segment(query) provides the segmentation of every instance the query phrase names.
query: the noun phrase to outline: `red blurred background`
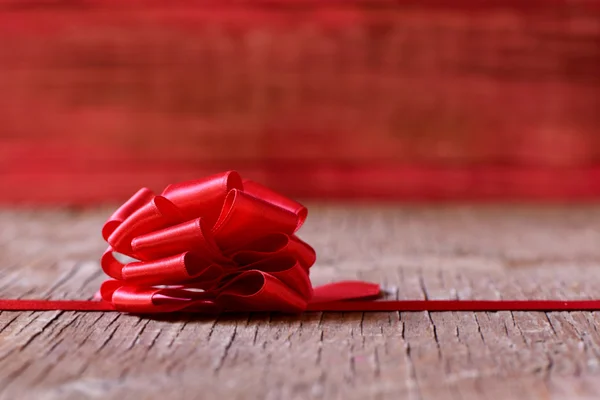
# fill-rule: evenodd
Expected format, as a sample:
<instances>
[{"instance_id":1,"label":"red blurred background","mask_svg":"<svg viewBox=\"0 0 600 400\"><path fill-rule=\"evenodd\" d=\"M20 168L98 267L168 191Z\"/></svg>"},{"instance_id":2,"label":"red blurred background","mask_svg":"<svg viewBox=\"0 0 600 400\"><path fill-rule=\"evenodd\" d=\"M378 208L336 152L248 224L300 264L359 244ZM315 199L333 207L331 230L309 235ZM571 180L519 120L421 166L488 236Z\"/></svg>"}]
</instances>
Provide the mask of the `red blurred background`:
<instances>
[{"instance_id":1,"label":"red blurred background","mask_svg":"<svg viewBox=\"0 0 600 400\"><path fill-rule=\"evenodd\" d=\"M374 0L370 1L285 0L259 1L52 1L0 0L0 203L85 203L123 200L143 185L158 190L170 183L233 168L288 195L307 198L367 198L409 200L490 199L600 199L600 1L489 1L463 0L459 2Z\"/></svg>"}]
</instances>

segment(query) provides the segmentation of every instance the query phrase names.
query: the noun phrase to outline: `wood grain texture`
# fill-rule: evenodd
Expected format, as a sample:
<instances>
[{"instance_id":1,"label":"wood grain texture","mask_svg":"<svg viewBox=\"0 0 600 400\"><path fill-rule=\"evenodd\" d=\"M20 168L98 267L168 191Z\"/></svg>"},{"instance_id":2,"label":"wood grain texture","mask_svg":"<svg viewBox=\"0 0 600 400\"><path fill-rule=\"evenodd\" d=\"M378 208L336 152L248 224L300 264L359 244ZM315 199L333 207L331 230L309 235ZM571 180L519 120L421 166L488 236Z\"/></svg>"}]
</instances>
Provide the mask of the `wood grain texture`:
<instances>
[{"instance_id":1,"label":"wood grain texture","mask_svg":"<svg viewBox=\"0 0 600 400\"><path fill-rule=\"evenodd\" d=\"M519 312L309 313L299 316L268 314L229 315L216 319L185 316L150 319L112 313L52 312L0 312L0 399L161 398L372 399L594 399L600 396L600 312ZM600 298L600 206L577 207L489 206L398 207L392 206L313 206L302 236L315 246L320 256L311 276L316 284L347 278L361 278L381 282L393 297L403 299ZM110 210L0 210L0 297L91 298L103 279L98 260L104 246L98 231Z\"/></svg>"}]
</instances>

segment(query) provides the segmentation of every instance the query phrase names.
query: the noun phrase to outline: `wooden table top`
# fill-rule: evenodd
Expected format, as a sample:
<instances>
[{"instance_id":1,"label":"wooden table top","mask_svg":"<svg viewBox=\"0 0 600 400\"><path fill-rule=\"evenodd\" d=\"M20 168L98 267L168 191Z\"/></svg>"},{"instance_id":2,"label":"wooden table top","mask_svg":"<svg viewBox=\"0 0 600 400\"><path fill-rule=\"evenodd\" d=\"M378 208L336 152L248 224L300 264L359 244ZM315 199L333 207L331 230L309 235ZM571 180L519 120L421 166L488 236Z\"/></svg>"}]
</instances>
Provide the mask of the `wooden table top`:
<instances>
[{"instance_id":1,"label":"wooden table top","mask_svg":"<svg viewBox=\"0 0 600 400\"><path fill-rule=\"evenodd\" d=\"M600 312L454 312L308 313L298 316L259 314L230 315L217 318L176 316L155 320L117 313L51 312L0 312L0 399L161 398L372 399L594 399L600 397ZM600 298L600 206L465 206L314 206L300 235L316 248L319 258L310 275L315 285L349 277L378 281L401 299ZM98 260L105 246L99 231L110 209L85 210L0 210L0 298L29 297L84 299L92 297L104 278Z\"/></svg>"}]
</instances>

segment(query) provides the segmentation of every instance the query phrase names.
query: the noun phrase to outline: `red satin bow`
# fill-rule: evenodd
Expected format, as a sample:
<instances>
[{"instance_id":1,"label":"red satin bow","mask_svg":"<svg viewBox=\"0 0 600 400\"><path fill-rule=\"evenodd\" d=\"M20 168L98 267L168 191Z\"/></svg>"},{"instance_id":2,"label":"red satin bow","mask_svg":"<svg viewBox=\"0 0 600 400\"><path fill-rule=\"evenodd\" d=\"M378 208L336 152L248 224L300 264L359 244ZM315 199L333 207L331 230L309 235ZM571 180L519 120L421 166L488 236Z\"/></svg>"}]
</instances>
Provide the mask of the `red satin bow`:
<instances>
[{"instance_id":1,"label":"red satin bow","mask_svg":"<svg viewBox=\"0 0 600 400\"><path fill-rule=\"evenodd\" d=\"M306 310L310 302L327 302L376 296L379 292L379 285L362 282L342 282L313 290L308 272L316 259L315 250L295 235L307 217L307 209L301 204L252 181L243 181L238 173L231 171L206 178L168 186L161 195L154 195L148 188L141 189L117 210L104 225L102 233L109 246L100 261L104 272L114 279L103 283L100 292L102 299L121 311L136 313L153 313L179 311L210 312L233 311L267 311L300 312ZM119 262L114 255L115 251L138 260L125 264Z\"/></svg>"},{"instance_id":2,"label":"red satin bow","mask_svg":"<svg viewBox=\"0 0 600 400\"><path fill-rule=\"evenodd\" d=\"M360 281L345 281L313 288L309 276L309 271L316 259L314 250L294 234L307 218L307 209L300 204L252 181L242 181L237 172L228 172L207 178L168 186L159 197L144 187L117 210L104 225L102 233L109 246L101 261L102 268L112 279L103 283L100 290L101 301L0 299L0 310L32 310L119 311L135 313L155 313L181 311L212 313L227 311L279 311L286 312L317 311L468 311L532 310L541 311L566 310L600 310L600 300L497 300L458 300L372 301L380 292L379 285ZM126 264L119 262L113 253L121 253L137 260Z\"/></svg>"}]
</instances>

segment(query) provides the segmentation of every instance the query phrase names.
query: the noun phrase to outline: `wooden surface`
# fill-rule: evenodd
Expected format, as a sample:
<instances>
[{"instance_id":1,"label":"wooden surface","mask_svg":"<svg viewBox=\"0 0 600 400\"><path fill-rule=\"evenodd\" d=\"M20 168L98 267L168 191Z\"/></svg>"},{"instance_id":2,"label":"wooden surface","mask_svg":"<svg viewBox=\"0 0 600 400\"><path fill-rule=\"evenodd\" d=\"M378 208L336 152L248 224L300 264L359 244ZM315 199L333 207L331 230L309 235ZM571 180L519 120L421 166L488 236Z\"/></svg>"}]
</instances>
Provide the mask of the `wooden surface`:
<instances>
[{"instance_id":1,"label":"wooden surface","mask_svg":"<svg viewBox=\"0 0 600 400\"><path fill-rule=\"evenodd\" d=\"M407 1L380 0L326 1L307 0L231 1L199 0L180 2L141 0L132 2L0 0L0 187L12 187L0 193L0 202L72 202L117 201L128 197L140 185L158 186L232 168L292 196L334 197L441 198L501 197L504 192L516 197L600 197L599 177L600 161L600 2L596 0L519 1L515 0Z\"/></svg>"},{"instance_id":2,"label":"wooden surface","mask_svg":"<svg viewBox=\"0 0 600 400\"><path fill-rule=\"evenodd\" d=\"M181 316L155 320L111 313L45 312L0 312L0 399L160 398L371 399L597 399L600 395L600 312L403 313L309 313L299 316L257 314L228 316L217 319ZM600 206L570 207L543 207L535 206L353 207L313 206L302 236L315 246L320 257L311 274L315 283L358 277L382 282L394 295L404 299L441 298L483 299L514 298L600 298ZM103 278L97 261L104 247L99 229L109 210L67 211L0 210L0 297L91 298Z\"/></svg>"}]
</instances>

